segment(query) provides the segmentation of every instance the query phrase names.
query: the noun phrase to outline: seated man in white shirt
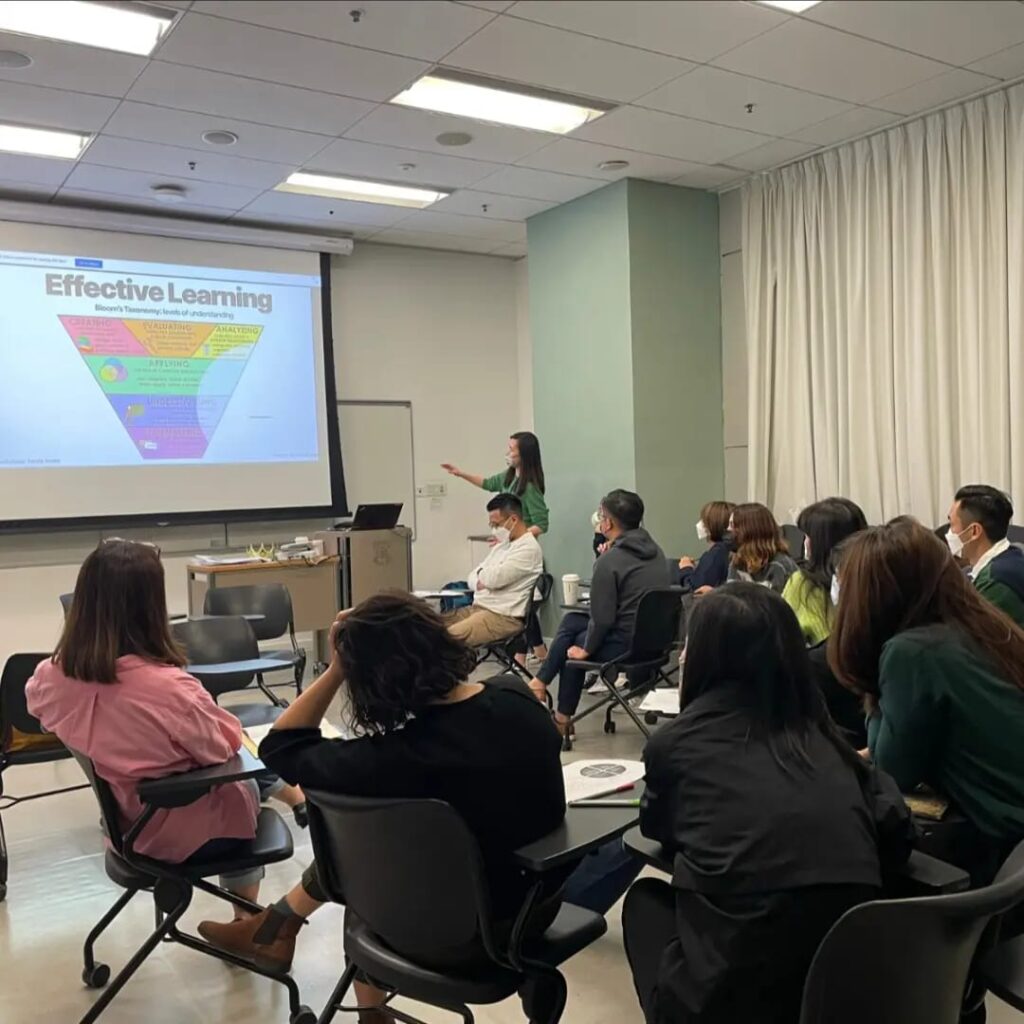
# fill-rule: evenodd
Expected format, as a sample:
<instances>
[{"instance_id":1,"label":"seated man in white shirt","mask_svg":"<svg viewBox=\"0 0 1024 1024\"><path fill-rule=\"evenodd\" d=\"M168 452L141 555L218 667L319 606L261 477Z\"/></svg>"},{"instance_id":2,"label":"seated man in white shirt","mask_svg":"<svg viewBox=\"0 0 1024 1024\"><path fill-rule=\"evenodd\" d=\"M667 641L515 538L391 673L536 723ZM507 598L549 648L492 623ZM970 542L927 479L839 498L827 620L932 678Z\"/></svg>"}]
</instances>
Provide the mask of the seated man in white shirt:
<instances>
[{"instance_id":1,"label":"seated man in white shirt","mask_svg":"<svg viewBox=\"0 0 1024 1024\"><path fill-rule=\"evenodd\" d=\"M484 562L469 575L468 583L474 594L473 605L455 611L446 616L449 632L474 648L512 636L522 628L531 591L543 570L543 554L536 538L524 524L522 503L518 497L509 493L500 493L487 503L491 530L496 540Z\"/></svg>"}]
</instances>

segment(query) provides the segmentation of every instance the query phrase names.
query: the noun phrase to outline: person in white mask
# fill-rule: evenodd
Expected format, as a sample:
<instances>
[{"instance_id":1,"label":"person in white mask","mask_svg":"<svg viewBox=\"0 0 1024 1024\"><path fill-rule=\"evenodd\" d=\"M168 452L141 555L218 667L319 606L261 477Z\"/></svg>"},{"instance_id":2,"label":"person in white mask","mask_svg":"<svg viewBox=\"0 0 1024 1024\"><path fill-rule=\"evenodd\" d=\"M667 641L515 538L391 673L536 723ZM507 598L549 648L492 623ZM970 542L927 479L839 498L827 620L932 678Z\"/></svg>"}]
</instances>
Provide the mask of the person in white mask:
<instances>
[{"instance_id":1,"label":"person in white mask","mask_svg":"<svg viewBox=\"0 0 1024 1024\"><path fill-rule=\"evenodd\" d=\"M712 501L703 506L696 527L697 539L709 546L697 561L690 557L682 557L679 562L679 583L689 592L703 594L725 583L728 574L729 560L731 551L729 525L734 505L725 501Z\"/></svg>"},{"instance_id":2,"label":"person in white mask","mask_svg":"<svg viewBox=\"0 0 1024 1024\"><path fill-rule=\"evenodd\" d=\"M473 648L512 636L522 629L530 594L543 570L543 555L537 539L524 522L523 506L519 497L510 493L500 493L487 503L490 529L495 540L486 558L470 575L468 583L473 592L473 604L445 616L449 632Z\"/></svg>"}]
</instances>

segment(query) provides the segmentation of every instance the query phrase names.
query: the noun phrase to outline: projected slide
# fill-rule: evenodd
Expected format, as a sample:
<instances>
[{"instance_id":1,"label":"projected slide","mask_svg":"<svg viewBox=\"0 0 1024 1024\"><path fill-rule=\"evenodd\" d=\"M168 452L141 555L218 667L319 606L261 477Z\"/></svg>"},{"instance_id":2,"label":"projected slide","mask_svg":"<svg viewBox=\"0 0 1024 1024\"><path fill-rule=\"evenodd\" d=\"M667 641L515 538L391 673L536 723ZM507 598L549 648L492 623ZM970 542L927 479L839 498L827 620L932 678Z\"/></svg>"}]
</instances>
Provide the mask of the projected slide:
<instances>
[{"instance_id":1,"label":"projected slide","mask_svg":"<svg viewBox=\"0 0 1024 1024\"><path fill-rule=\"evenodd\" d=\"M61 322L143 458L154 459L202 458L263 329L260 325L226 325L72 316L60 316Z\"/></svg>"},{"instance_id":2,"label":"projected slide","mask_svg":"<svg viewBox=\"0 0 1024 1024\"><path fill-rule=\"evenodd\" d=\"M324 460L319 275L18 252L0 252L0 468L111 467L188 464L315 463Z\"/></svg>"}]
</instances>

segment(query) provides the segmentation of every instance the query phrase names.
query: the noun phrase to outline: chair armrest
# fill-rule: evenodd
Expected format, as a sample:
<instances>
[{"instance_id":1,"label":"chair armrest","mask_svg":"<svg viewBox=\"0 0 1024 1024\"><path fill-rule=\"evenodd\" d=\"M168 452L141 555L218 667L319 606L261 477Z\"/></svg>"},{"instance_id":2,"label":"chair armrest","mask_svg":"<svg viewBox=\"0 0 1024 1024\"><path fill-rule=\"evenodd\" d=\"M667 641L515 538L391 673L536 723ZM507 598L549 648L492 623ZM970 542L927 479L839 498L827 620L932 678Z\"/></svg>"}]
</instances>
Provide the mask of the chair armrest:
<instances>
[{"instance_id":1,"label":"chair armrest","mask_svg":"<svg viewBox=\"0 0 1024 1024\"><path fill-rule=\"evenodd\" d=\"M673 865L672 860L658 841L642 836L639 825L625 833L623 839L625 847L641 859L648 865L671 875L673 871Z\"/></svg>"},{"instance_id":2,"label":"chair armrest","mask_svg":"<svg viewBox=\"0 0 1024 1024\"><path fill-rule=\"evenodd\" d=\"M961 869L915 849L903 866L889 869L884 873L883 886L886 897L896 898L950 894L966 891L970 886L970 879L967 873Z\"/></svg>"},{"instance_id":3,"label":"chair armrest","mask_svg":"<svg viewBox=\"0 0 1024 1024\"><path fill-rule=\"evenodd\" d=\"M184 806L193 802L217 786L253 778L266 770L262 762L254 756L243 746L238 753L225 763L151 780L144 780L137 786L137 793L142 803L154 808L171 808Z\"/></svg>"}]
</instances>

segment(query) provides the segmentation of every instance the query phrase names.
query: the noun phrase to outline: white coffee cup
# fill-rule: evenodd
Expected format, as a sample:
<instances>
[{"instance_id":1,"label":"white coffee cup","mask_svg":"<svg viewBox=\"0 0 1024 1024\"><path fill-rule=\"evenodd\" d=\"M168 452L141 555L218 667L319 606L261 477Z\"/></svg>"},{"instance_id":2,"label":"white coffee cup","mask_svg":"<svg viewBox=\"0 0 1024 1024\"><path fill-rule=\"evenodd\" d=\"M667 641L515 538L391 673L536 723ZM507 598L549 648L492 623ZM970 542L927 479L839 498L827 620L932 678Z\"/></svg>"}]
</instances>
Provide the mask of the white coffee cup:
<instances>
[{"instance_id":1,"label":"white coffee cup","mask_svg":"<svg viewBox=\"0 0 1024 1024\"><path fill-rule=\"evenodd\" d=\"M563 603L567 605L575 605L579 603L580 591L580 578L578 574L566 574L562 576L563 596Z\"/></svg>"}]
</instances>

